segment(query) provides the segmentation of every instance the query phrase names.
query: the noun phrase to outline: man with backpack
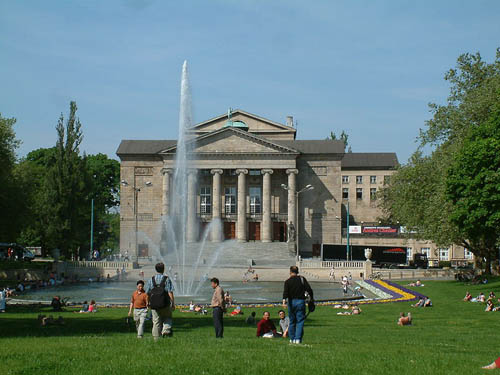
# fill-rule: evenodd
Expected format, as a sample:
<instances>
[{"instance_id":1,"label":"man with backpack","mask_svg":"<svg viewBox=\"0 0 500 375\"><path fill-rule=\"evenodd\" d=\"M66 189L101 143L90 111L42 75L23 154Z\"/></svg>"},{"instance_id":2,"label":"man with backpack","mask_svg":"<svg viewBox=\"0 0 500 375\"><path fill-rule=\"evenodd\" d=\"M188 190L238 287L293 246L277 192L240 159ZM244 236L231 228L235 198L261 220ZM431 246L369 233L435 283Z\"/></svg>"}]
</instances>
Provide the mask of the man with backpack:
<instances>
[{"instance_id":1,"label":"man with backpack","mask_svg":"<svg viewBox=\"0 0 500 375\"><path fill-rule=\"evenodd\" d=\"M173 289L172 283L169 277L163 274L165 267L163 263L156 263L155 268L157 274L148 280L145 290L149 297L149 305L152 310L152 315L153 325L152 334L154 339L158 340L161 336L165 337L167 336L171 337L173 333L172 326L172 313L175 309Z\"/></svg>"},{"instance_id":2,"label":"man with backpack","mask_svg":"<svg viewBox=\"0 0 500 375\"><path fill-rule=\"evenodd\" d=\"M305 278L301 276L298 276L299 271L297 266L290 266L290 278L286 280L284 284L283 301L283 306L286 307L288 300L289 324L288 332L290 339L290 343L295 344L300 344L302 340L304 323L306 315L306 311L305 307L306 303L306 297L313 301L313 292L309 284ZM312 311L311 305L309 310Z\"/></svg>"}]
</instances>

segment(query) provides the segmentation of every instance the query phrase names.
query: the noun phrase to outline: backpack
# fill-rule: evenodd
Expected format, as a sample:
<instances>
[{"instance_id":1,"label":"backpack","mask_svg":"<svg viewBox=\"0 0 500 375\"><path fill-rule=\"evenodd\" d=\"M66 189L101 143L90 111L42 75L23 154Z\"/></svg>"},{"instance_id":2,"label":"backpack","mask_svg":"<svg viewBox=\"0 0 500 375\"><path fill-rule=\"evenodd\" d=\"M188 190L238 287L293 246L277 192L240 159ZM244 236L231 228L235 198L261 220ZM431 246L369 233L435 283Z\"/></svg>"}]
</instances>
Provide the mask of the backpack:
<instances>
[{"instance_id":1,"label":"backpack","mask_svg":"<svg viewBox=\"0 0 500 375\"><path fill-rule=\"evenodd\" d=\"M156 284L155 277L154 275L152 278L153 287L149 294L149 304L152 309L157 310L165 307L170 306L170 298L168 294L165 290L166 280L167 282L167 276L163 276L160 284Z\"/></svg>"}]
</instances>

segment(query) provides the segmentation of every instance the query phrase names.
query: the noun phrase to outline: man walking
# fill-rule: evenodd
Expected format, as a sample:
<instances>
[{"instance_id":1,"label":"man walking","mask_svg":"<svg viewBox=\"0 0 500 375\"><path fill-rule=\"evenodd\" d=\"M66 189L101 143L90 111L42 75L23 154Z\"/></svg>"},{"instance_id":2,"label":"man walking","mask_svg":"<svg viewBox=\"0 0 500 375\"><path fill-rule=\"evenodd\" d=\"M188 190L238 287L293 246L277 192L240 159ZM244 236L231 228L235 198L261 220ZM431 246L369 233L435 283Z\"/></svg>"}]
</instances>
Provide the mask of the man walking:
<instances>
[{"instance_id":1,"label":"man walking","mask_svg":"<svg viewBox=\"0 0 500 375\"><path fill-rule=\"evenodd\" d=\"M145 291L148 294L149 304L152 310L153 327L152 334L155 341L161 337L172 336L173 332L172 325L172 313L175 309L173 286L169 277L163 274L165 267L163 263L156 263L155 268L157 274L148 280Z\"/></svg>"},{"instance_id":2,"label":"man walking","mask_svg":"<svg viewBox=\"0 0 500 375\"><path fill-rule=\"evenodd\" d=\"M143 338L145 321L147 314L148 301L148 297L144 289L144 281L140 279L137 283L137 288L132 295L128 315L130 317L134 308L133 315L136 326L137 334L137 338Z\"/></svg>"},{"instance_id":3,"label":"man walking","mask_svg":"<svg viewBox=\"0 0 500 375\"><path fill-rule=\"evenodd\" d=\"M305 278L301 276L298 276L299 271L297 266L290 266L290 278L286 280L284 284L283 301L283 307L286 307L288 302L289 323L288 334L290 338L290 343L299 344L302 342L304 322L305 320L305 292L307 292L312 299L313 297L313 292L309 284Z\"/></svg>"},{"instance_id":4,"label":"man walking","mask_svg":"<svg viewBox=\"0 0 500 375\"><path fill-rule=\"evenodd\" d=\"M216 337L217 338L223 338L223 330L224 332L223 323L223 314L225 310L224 292L222 288L220 287L218 278L211 278L211 285L214 290L211 303L211 307L213 308L213 319Z\"/></svg>"}]
</instances>

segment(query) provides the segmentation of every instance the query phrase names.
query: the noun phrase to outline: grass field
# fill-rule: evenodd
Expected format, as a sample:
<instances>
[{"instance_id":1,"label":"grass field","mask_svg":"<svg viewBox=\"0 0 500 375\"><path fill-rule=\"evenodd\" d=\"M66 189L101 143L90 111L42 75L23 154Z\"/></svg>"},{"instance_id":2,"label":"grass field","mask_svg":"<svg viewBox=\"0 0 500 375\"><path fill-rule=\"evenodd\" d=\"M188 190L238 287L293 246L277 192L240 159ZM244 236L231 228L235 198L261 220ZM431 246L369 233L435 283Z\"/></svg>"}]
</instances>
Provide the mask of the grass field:
<instances>
[{"instance_id":1,"label":"grass field","mask_svg":"<svg viewBox=\"0 0 500 375\"><path fill-rule=\"evenodd\" d=\"M61 313L66 321L66 326L40 327L36 319L39 313L49 314L48 308L10 308L8 312L0 315L0 374L195 374L409 374L477 374L486 372L479 367L493 361L500 353L497 330L499 326L500 312L484 312L484 304L462 302L466 289L474 296L483 291L486 295L492 290L500 296L500 281L495 281L487 285L471 286L449 281L425 281L425 287L416 289L432 298L435 307L423 309L410 308L410 303L394 303L362 306L363 312L360 316L336 316L337 310L330 307L319 307L306 321L304 345L295 346L282 339L256 339L254 327L246 326L244 320L252 310L260 317L264 309L245 309L243 317L225 318L225 339L215 340L211 317L178 312L174 314L175 336L155 342L151 338L149 322L144 340L137 340L135 334L125 323L127 308L102 309L96 314ZM412 311L414 326L400 327L395 323L400 311ZM276 324L278 308L269 309Z\"/></svg>"}]
</instances>

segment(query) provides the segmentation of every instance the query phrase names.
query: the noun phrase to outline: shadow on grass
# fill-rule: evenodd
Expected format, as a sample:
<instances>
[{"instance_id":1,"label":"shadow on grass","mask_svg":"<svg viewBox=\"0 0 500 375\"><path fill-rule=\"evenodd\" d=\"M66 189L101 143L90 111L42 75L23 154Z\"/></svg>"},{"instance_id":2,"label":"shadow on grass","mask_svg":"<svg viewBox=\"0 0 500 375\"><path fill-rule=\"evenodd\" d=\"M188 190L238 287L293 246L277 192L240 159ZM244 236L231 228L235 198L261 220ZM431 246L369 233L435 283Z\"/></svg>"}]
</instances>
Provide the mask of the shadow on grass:
<instances>
[{"instance_id":1,"label":"shadow on grass","mask_svg":"<svg viewBox=\"0 0 500 375\"><path fill-rule=\"evenodd\" d=\"M54 312L51 308L35 306L14 306L9 308L7 313L0 314L0 331L2 337L39 337L100 335L127 334L136 332L133 318L127 319L128 309L101 308L96 314L78 314L77 310L67 309L61 312ZM175 332L191 331L200 328L213 327L212 315L195 315L191 313L174 313L173 322ZM60 315L65 320L63 325L52 324L42 327L38 319L39 314L47 316L52 315L56 320ZM224 317L224 327L249 327L245 322L244 317ZM150 332L152 328L152 321L148 320L144 331Z\"/></svg>"}]
</instances>

